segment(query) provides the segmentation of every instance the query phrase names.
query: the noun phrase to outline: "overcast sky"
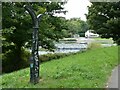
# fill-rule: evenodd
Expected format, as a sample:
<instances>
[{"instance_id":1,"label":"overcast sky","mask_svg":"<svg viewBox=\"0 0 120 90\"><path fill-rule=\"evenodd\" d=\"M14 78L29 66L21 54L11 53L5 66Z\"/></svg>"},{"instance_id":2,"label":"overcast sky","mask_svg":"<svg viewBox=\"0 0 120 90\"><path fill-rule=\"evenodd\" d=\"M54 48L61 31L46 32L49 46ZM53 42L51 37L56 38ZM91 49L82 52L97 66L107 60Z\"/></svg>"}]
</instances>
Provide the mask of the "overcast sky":
<instances>
[{"instance_id":1,"label":"overcast sky","mask_svg":"<svg viewBox=\"0 0 120 90\"><path fill-rule=\"evenodd\" d=\"M66 19L74 18L75 17L80 18L85 21L86 21L86 18L84 14L87 14L88 12L88 8L86 7L91 5L92 4L88 1L90 0L68 0L67 4L64 5L65 9L65 10L69 11L65 14L67 15L62 14L59 16L63 16L67 18Z\"/></svg>"}]
</instances>

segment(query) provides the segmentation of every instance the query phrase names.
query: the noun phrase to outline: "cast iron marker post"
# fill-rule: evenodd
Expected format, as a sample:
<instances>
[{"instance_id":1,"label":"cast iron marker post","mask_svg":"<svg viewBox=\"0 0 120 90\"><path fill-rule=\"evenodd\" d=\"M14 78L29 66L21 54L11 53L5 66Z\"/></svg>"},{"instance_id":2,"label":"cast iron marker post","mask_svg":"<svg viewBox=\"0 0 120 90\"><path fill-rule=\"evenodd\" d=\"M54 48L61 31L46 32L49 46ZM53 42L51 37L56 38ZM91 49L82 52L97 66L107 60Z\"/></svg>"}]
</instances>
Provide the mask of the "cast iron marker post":
<instances>
[{"instance_id":1,"label":"cast iron marker post","mask_svg":"<svg viewBox=\"0 0 120 90\"><path fill-rule=\"evenodd\" d=\"M39 82L39 62L38 49L39 45L38 44L38 36L39 24L39 20L42 15L43 14L40 14L37 16L31 7L32 6L28 6L24 5L24 8L28 11L31 16L33 23L33 31L32 40L33 38L32 43L32 56L30 58L30 82L35 84Z\"/></svg>"},{"instance_id":2,"label":"cast iron marker post","mask_svg":"<svg viewBox=\"0 0 120 90\"><path fill-rule=\"evenodd\" d=\"M51 14L47 12L46 12L43 14L36 15L34 11L31 6L24 5L24 8L28 11L31 16L33 24L33 34L32 39L33 37L32 44L32 56L30 58L30 82L35 84L39 82L39 62L38 49L39 45L38 44L38 34L39 26L39 22L41 18L44 14ZM58 13L62 12L66 13L66 11L56 11L56 13Z\"/></svg>"}]
</instances>

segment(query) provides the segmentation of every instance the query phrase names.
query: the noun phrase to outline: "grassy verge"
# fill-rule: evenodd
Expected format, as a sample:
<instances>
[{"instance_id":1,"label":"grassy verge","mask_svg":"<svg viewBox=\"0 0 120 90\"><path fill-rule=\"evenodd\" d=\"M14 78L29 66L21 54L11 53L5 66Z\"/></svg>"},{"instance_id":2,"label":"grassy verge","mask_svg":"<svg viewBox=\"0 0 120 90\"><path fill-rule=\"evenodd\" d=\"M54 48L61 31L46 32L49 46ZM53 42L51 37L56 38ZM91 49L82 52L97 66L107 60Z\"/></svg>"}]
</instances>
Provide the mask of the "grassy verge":
<instances>
[{"instance_id":1,"label":"grassy verge","mask_svg":"<svg viewBox=\"0 0 120 90\"><path fill-rule=\"evenodd\" d=\"M94 38L95 42L98 42L102 44L113 44L113 42L112 38L107 39L105 38Z\"/></svg>"},{"instance_id":2,"label":"grassy verge","mask_svg":"<svg viewBox=\"0 0 120 90\"><path fill-rule=\"evenodd\" d=\"M96 40L112 40L112 38L107 38L109 39L103 38L99 38L101 37L97 38L93 38Z\"/></svg>"},{"instance_id":3,"label":"grassy verge","mask_svg":"<svg viewBox=\"0 0 120 90\"><path fill-rule=\"evenodd\" d=\"M39 84L34 85L28 83L29 81L29 68L28 68L21 70L8 74L2 75L2 84L3 88L69 88L101 88L105 87L105 85L110 75L112 70L118 63L118 47L110 47L106 48L99 48L91 50L87 50L89 51L83 53L79 53L75 55L73 55L63 58L54 60L41 64L40 69L40 76L42 77Z\"/></svg>"}]
</instances>

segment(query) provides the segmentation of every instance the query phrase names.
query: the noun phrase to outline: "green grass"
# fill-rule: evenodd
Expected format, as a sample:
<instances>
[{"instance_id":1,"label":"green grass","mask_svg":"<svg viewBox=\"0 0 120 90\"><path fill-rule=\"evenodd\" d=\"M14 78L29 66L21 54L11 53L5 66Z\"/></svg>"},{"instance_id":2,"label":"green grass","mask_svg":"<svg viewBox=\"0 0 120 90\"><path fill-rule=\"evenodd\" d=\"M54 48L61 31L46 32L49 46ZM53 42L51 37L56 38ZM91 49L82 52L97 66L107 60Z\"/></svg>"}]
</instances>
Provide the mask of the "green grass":
<instances>
[{"instance_id":1,"label":"green grass","mask_svg":"<svg viewBox=\"0 0 120 90\"><path fill-rule=\"evenodd\" d=\"M117 47L99 48L95 49L86 51L87 52L80 53L56 60L51 61L41 64L40 69L40 73L41 79L39 83L35 85L33 85L30 83L29 82L29 68L28 68L11 73L2 75L2 87L5 88L69 88L104 88L112 71L112 70L118 63L118 47L116 46Z\"/></svg>"},{"instance_id":2,"label":"green grass","mask_svg":"<svg viewBox=\"0 0 120 90\"><path fill-rule=\"evenodd\" d=\"M114 40L113 42L112 38L107 39L105 38L94 38L95 42L98 42L102 44L113 44Z\"/></svg>"},{"instance_id":3,"label":"green grass","mask_svg":"<svg viewBox=\"0 0 120 90\"><path fill-rule=\"evenodd\" d=\"M107 38L109 39L105 38L101 38L99 37L97 38L93 38L96 40L112 40L112 38Z\"/></svg>"}]
</instances>

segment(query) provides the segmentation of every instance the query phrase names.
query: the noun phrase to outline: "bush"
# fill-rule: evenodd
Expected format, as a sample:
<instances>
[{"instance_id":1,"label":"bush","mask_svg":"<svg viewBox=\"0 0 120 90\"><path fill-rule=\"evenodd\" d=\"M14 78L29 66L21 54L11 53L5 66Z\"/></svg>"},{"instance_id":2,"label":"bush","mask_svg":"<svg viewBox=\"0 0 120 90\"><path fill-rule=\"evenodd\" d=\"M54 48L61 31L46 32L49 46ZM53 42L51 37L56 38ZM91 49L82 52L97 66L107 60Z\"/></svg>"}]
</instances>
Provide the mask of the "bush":
<instances>
[{"instance_id":1,"label":"bush","mask_svg":"<svg viewBox=\"0 0 120 90\"><path fill-rule=\"evenodd\" d=\"M120 38L119 39L118 38L116 42L118 46L119 44L120 46Z\"/></svg>"},{"instance_id":2,"label":"bush","mask_svg":"<svg viewBox=\"0 0 120 90\"><path fill-rule=\"evenodd\" d=\"M39 56L39 60L42 62L50 61L50 60L62 58L68 55L69 54L59 53L54 53L56 54L51 54L41 55Z\"/></svg>"},{"instance_id":3,"label":"bush","mask_svg":"<svg viewBox=\"0 0 120 90\"><path fill-rule=\"evenodd\" d=\"M2 72L5 73L13 72L14 71L25 68L29 66L29 62L30 52L23 50L22 49L21 59L23 59L19 61L15 59L16 57L15 58L15 53L11 51L8 52L2 55ZM51 53L44 55L40 55L39 57L39 61L42 62L44 62L57 59L65 57L69 55L73 55L77 53L67 53L69 54L61 53L49 54Z\"/></svg>"},{"instance_id":4,"label":"bush","mask_svg":"<svg viewBox=\"0 0 120 90\"><path fill-rule=\"evenodd\" d=\"M16 57L15 58L15 53L11 51L8 52L2 55L2 72L5 73L13 72L14 71L25 68L29 66L29 61L30 53L28 51L22 50L21 59L23 59L19 61L15 59ZM66 56L69 54L57 53L56 54L52 54L40 55L39 58L40 62L44 62L49 61L54 59L58 59Z\"/></svg>"},{"instance_id":5,"label":"bush","mask_svg":"<svg viewBox=\"0 0 120 90\"><path fill-rule=\"evenodd\" d=\"M22 68L24 68L28 66L29 64L28 58L29 60L30 53L24 50L22 50L21 54L21 60L19 60L20 57L19 57L16 58L15 54L16 55L13 51L9 51L9 52L3 54L2 57L2 71L3 73L7 73L18 70ZM19 59L17 61L17 58Z\"/></svg>"},{"instance_id":6,"label":"bush","mask_svg":"<svg viewBox=\"0 0 120 90\"><path fill-rule=\"evenodd\" d=\"M103 46L99 43L93 42L88 45L88 49L90 49L101 48Z\"/></svg>"}]
</instances>

